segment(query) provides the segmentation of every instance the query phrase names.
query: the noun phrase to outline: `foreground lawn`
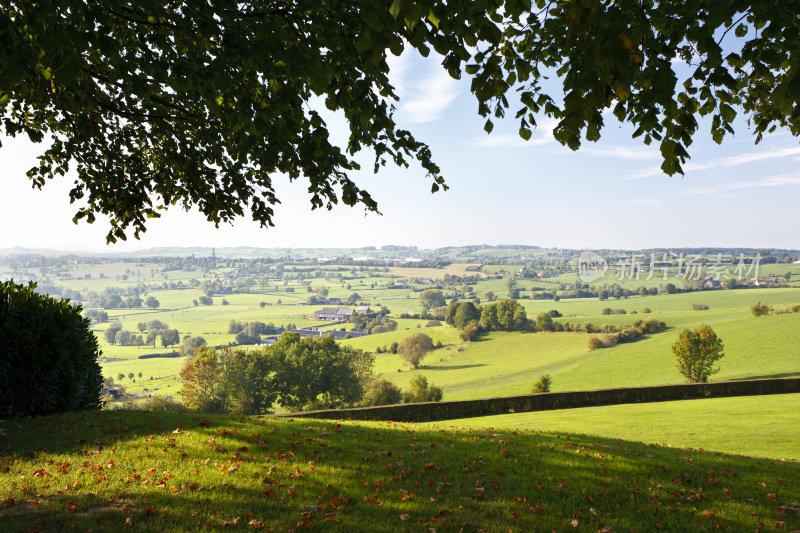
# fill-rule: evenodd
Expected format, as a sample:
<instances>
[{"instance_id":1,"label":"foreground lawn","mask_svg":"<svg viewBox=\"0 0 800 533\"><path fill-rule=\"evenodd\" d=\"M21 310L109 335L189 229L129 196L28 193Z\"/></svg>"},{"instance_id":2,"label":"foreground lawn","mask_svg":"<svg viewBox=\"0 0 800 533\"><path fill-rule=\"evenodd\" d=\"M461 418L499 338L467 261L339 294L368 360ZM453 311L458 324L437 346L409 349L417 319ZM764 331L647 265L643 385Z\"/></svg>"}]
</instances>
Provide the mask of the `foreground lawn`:
<instances>
[{"instance_id":1,"label":"foreground lawn","mask_svg":"<svg viewBox=\"0 0 800 533\"><path fill-rule=\"evenodd\" d=\"M0 422L6 436L0 440L0 531L112 530L149 531L248 529L287 531L315 528L325 531L616 531L793 530L800 526L796 505L800 491L800 469L796 463L656 447L621 440L506 430L460 430L381 423L355 423L109 411Z\"/></svg>"},{"instance_id":2,"label":"foreground lawn","mask_svg":"<svg viewBox=\"0 0 800 533\"><path fill-rule=\"evenodd\" d=\"M430 423L424 425L445 427L500 428L581 433L606 438L620 438L675 447L690 447L722 452L765 457L800 459L800 394L782 394L777 395L706 399L555 410L471 418Z\"/></svg>"}]
</instances>

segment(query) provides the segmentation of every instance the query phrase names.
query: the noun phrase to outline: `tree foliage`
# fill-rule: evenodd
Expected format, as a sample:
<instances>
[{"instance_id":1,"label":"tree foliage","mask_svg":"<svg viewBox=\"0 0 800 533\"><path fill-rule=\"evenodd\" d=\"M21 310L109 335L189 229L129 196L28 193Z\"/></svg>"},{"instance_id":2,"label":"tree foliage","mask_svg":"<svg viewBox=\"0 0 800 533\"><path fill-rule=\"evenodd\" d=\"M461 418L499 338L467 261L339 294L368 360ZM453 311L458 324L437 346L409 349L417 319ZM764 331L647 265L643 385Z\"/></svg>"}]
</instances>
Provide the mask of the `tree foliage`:
<instances>
[{"instance_id":1,"label":"tree foliage","mask_svg":"<svg viewBox=\"0 0 800 533\"><path fill-rule=\"evenodd\" d=\"M180 393L189 409L211 412L265 413L275 404L291 408L335 408L353 405L361 400L366 386L374 378L372 374L373 356L360 350L337 344L330 336L300 338L298 333L287 332L273 345L251 350L230 347L220 351L201 346L192 360L186 363L181 373L184 385Z\"/></svg>"},{"instance_id":2,"label":"tree foliage","mask_svg":"<svg viewBox=\"0 0 800 533\"><path fill-rule=\"evenodd\" d=\"M34 143L53 138L29 176L37 187L75 165L78 177L69 198L82 202L74 218L94 221L98 214L109 215L108 240L124 239L129 228L138 236L149 217L158 217L163 206L197 207L214 224L248 214L263 225L273 225L274 173L306 180L312 208L331 207L339 202L377 212L377 202L351 179L359 151L372 149L375 171L388 162L403 166L416 159L432 180L432 191L447 187L428 146L397 125L393 116L397 95L388 78L387 53L399 54L409 46L426 57L433 50L442 56L442 67L455 79L467 73L487 132L511 110L519 123L519 135L527 140L543 115L558 121L552 135L571 149L598 139L605 124L604 110L635 127L634 137L659 144L666 174L680 173L701 116L711 117L711 138L720 143L739 113L745 112L758 140L776 127L786 127L795 135L800 134L800 67L795 56L800 44L798 1L757 0L674 2L635 0L565 2L486 0L478 3L437 0L394 0L390 2L328 0L205 2L182 10L162 1L109 6L103 3L66 0L57 3L4 2L0 8L0 118L3 134L28 136ZM322 108L343 114L349 133L345 147L331 141Z\"/></svg>"},{"instance_id":3,"label":"tree foliage","mask_svg":"<svg viewBox=\"0 0 800 533\"><path fill-rule=\"evenodd\" d=\"M455 327L463 330L469 323L480 319L481 311L473 303L468 301L469 302L463 302L459 304L453 317L452 324Z\"/></svg>"},{"instance_id":4,"label":"tree foliage","mask_svg":"<svg viewBox=\"0 0 800 533\"><path fill-rule=\"evenodd\" d=\"M183 356L192 356L197 348L207 345L207 341L201 336L191 336L183 339L180 343L178 347L178 352Z\"/></svg>"},{"instance_id":5,"label":"tree foliage","mask_svg":"<svg viewBox=\"0 0 800 533\"><path fill-rule=\"evenodd\" d=\"M531 393L534 394L550 392L550 388L552 383L552 377L548 374L540 375L536 382L534 382L531 388Z\"/></svg>"},{"instance_id":6,"label":"tree foliage","mask_svg":"<svg viewBox=\"0 0 800 533\"><path fill-rule=\"evenodd\" d=\"M425 313L434 308L446 305L446 301L441 290L439 289L427 289L421 293L419 299L423 312Z\"/></svg>"},{"instance_id":7,"label":"tree foliage","mask_svg":"<svg viewBox=\"0 0 800 533\"><path fill-rule=\"evenodd\" d=\"M367 406L390 405L402 403L403 395L399 387L384 379L377 379L370 383L367 388L362 401L362 405Z\"/></svg>"},{"instance_id":8,"label":"tree foliage","mask_svg":"<svg viewBox=\"0 0 800 533\"><path fill-rule=\"evenodd\" d=\"M709 326L703 325L694 330L686 329L680 333L678 340L673 345L673 351L678 361L677 365L682 375L691 383L705 383L711 375L719 371L719 367L714 368L714 364L724 356L724 347L722 341Z\"/></svg>"},{"instance_id":9,"label":"tree foliage","mask_svg":"<svg viewBox=\"0 0 800 533\"><path fill-rule=\"evenodd\" d=\"M37 284L19 285L11 281L0 283L0 337L2 344L0 357L0 417L35 416L58 412L99 408L102 382L101 369L97 360L101 353L89 319L82 316L80 306L71 305L68 300L57 299L34 292Z\"/></svg>"}]
</instances>

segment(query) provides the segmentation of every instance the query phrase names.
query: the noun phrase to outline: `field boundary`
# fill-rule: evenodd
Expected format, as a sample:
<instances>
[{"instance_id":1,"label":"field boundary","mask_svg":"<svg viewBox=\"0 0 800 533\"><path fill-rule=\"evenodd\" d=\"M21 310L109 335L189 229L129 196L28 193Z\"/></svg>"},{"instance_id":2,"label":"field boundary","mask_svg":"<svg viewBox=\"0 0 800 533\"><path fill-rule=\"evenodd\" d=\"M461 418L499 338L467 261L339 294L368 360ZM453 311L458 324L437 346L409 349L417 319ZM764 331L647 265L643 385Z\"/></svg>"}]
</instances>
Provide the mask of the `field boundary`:
<instances>
[{"instance_id":1,"label":"field boundary","mask_svg":"<svg viewBox=\"0 0 800 533\"><path fill-rule=\"evenodd\" d=\"M277 414L272 416L291 418L305 418L416 422L442 420L535 411L635 403L658 402L721 397L800 393L800 378L790 377L691 384L682 384L558 392L468 400L403 404L334 410L324 410Z\"/></svg>"}]
</instances>

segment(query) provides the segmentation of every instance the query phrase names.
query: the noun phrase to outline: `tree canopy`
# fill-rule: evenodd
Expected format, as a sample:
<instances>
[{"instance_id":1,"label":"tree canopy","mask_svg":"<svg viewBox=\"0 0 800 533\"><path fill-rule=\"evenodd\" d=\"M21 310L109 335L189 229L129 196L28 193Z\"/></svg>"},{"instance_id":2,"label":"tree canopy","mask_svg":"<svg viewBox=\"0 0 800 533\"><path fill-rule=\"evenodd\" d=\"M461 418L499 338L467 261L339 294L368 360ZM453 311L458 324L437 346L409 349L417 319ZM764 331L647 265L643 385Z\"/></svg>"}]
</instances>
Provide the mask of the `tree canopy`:
<instances>
[{"instance_id":1,"label":"tree canopy","mask_svg":"<svg viewBox=\"0 0 800 533\"><path fill-rule=\"evenodd\" d=\"M368 148L374 156L374 172L388 162L405 167L415 159L430 177L433 192L447 186L428 146L394 121L397 95L389 80L388 56L412 47L426 57L434 49L451 77L468 76L488 133L495 120L513 112L521 137L528 140L542 115L557 120L553 137L573 149L600 138L605 110L636 127L634 136L660 145L665 174L681 173L701 116L711 116L711 136L720 143L740 112L746 114L757 138L779 126L800 135L800 62L795 55L800 46L800 0L577 1L483 0L450 3L444 0L262 0L191 3L161 0L113 4L72 0L30 2L7 0L0 2L0 133L47 143L37 165L27 173L37 188L74 166L78 174L69 198L78 203L75 220L94 221L98 213L110 217L109 242L144 231L147 220L169 206L196 207L214 224L247 214L264 226L273 225L274 175L306 180L312 208L331 207L339 202L377 212L377 202L352 179L358 153ZM345 116L350 134L344 146L335 145L323 116L323 107Z\"/></svg>"}]
</instances>

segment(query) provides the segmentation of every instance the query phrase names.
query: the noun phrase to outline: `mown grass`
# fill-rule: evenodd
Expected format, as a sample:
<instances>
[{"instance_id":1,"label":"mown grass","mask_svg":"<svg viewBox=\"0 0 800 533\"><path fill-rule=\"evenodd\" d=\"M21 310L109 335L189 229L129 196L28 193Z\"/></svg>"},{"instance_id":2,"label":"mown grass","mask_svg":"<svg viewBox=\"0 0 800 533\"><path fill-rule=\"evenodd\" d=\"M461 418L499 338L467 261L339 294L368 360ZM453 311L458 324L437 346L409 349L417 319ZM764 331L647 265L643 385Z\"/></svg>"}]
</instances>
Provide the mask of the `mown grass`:
<instances>
[{"instance_id":1,"label":"mown grass","mask_svg":"<svg viewBox=\"0 0 800 533\"><path fill-rule=\"evenodd\" d=\"M719 528L734 531L798 529L800 521L792 504L800 490L800 470L797 463L650 446L621 440L527 431L447 429L384 423L354 423L133 412L92 412L3 422L2 458L0 465L0 529L7 531L119 530L152 531L247 529L286 531L315 528L324 531L566 531L698 531Z\"/></svg>"},{"instance_id":2,"label":"mown grass","mask_svg":"<svg viewBox=\"0 0 800 533\"><path fill-rule=\"evenodd\" d=\"M800 394L735 397L607 406L521 413L453 420L426 424L439 427L506 428L577 433L607 438L619 438L675 447L690 447L722 452L773 458L800 458L800 413L797 408L800 403Z\"/></svg>"}]
</instances>

